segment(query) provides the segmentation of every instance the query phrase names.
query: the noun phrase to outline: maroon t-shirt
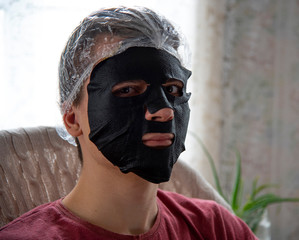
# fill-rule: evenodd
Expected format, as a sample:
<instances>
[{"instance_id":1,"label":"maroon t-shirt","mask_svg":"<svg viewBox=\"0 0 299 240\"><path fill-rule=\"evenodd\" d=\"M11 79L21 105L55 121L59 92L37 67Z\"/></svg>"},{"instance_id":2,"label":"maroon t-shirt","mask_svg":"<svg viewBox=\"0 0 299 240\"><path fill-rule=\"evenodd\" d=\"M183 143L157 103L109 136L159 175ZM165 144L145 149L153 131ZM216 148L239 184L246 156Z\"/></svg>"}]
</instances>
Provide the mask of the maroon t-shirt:
<instances>
[{"instance_id":1,"label":"maroon t-shirt","mask_svg":"<svg viewBox=\"0 0 299 240\"><path fill-rule=\"evenodd\" d=\"M87 222L79 218L73 214L62 205L61 199L51 203L44 204L26 213L0 229L0 239L4 240L23 239L21 240L44 239L70 239L74 240L79 239L124 240L134 239L163 240L187 240L191 239L198 240L202 239L206 240L219 239L235 240L257 239L243 221L233 215L223 207L212 201L196 199L190 199L178 194L159 190L158 193L158 204L159 210L158 215L153 227L147 232L143 234L134 236L124 235L111 232Z\"/></svg>"}]
</instances>

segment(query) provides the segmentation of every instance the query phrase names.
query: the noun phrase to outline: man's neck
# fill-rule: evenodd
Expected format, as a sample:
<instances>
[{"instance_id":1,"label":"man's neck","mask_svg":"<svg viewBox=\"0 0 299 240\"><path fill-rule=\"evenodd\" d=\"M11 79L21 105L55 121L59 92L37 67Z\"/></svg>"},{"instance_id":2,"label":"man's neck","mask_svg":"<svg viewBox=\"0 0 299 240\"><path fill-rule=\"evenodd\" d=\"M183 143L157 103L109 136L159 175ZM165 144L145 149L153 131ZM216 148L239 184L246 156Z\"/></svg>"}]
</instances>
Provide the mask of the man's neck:
<instances>
[{"instance_id":1,"label":"man's neck","mask_svg":"<svg viewBox=\"0 0 299 240\"><path fill-rule=\"evenodd\" d=\"M64 206L81 218L93 224L101 227L107 230L121 234L136 235L147 232L154 224L158 211L156 199L157 189L157 185L148 182L144 180L132 173L126 174L121 173L118 168L107 165L107 168L91 162L85 162L80 178L76 186L70 194L66 196L63 202Z\"/></svg>"}]
</instances>

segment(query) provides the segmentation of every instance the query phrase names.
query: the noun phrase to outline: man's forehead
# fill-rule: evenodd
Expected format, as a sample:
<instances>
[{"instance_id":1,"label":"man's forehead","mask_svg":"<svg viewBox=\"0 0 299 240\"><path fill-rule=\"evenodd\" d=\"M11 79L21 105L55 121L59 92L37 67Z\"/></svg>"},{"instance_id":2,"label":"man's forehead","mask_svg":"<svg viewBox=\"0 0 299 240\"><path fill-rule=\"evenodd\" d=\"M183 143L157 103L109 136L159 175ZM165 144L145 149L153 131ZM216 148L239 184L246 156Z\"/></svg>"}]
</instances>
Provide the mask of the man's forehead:
<instances>
[{"instance_id":1,"label":"man's forehead","mask_svg":"<svg viewBox=\"0 0 299 240\"><path fill-rule=\"evenodd\" d=\"M91 74L91 78L93 78L97 75L99 77L95 77L100 81L104 76L109 76L112 78L109 80L117 80L118 82L137 79L143 78L141 79L148 81L153 81L157 80L160 84L162 79L163 83L168 79L172 78L180 80L186 82L189 77L191 72L183 67L178 59L173 56L164 50L160 50L155 48L147 47L132 47L121 53L98 63Z\"/></svg>"}]
</instances>

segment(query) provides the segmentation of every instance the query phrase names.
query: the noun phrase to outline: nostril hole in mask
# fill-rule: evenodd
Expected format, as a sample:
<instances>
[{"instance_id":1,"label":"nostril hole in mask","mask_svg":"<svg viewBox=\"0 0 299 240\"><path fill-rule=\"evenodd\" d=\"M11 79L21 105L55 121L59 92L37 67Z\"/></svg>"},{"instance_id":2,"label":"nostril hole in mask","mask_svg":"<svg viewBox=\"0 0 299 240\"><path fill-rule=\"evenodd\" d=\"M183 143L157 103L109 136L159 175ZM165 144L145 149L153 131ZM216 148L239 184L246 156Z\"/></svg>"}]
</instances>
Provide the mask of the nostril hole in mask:
<instances>
[{"instance_id":1,"label":"nostril hole in mask","mask_svg":"<svg viewBox=\"0 0 299 240\"><path fill-rule=\"evenodd\" d=\"M111 91L113 95L117 96L118 97L131 97L135 96L140 95L146 91L149 84L147 83L143 80L128 80L130 81L125 81L118 83L113 86Z\"/></svg>"}]
</instances>

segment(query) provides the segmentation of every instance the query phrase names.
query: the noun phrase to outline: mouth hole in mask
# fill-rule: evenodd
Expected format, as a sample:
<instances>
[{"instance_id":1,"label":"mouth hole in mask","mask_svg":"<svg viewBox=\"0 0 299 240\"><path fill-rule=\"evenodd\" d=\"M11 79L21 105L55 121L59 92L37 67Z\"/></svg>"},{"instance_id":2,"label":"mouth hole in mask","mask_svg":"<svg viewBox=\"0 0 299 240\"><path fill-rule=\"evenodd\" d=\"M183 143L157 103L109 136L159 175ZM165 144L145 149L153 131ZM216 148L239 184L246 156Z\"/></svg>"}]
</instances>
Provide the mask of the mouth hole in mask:
<instances>
[{"instance_id":1,"label":"mouth hole in mask","mask_svg":"<svg viewBox=\"0 0 299 240\"><path fill-rule=\"evenodd\" d=\"M146 146L150 148L157 149L164 149L170 147L174 142L175 135L172 133L162 133L156 132L158 133L152 132L151 133L147 133L143 135L142 139L142 143Z\"/></svg>"},{"instance_id":2,"label":"mouth hole in mask","mask_svg":"<svg viewBox=\"0 0 299 240\"><path fill-rule=\"evenodd\" d=\"M147 83L143 80L128 80L130 81L125 81L118 83L113 86L111 91L113 95L117 96L118 97L122 97L126 98L127 97L131 97L143 94L147 89L149 85L148 83Z\"/></svg>"}]
</instances>

